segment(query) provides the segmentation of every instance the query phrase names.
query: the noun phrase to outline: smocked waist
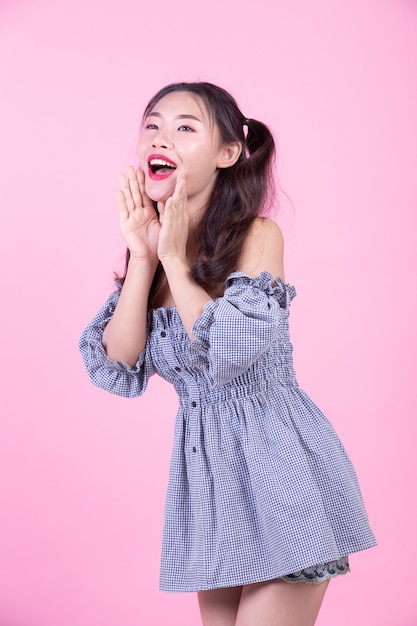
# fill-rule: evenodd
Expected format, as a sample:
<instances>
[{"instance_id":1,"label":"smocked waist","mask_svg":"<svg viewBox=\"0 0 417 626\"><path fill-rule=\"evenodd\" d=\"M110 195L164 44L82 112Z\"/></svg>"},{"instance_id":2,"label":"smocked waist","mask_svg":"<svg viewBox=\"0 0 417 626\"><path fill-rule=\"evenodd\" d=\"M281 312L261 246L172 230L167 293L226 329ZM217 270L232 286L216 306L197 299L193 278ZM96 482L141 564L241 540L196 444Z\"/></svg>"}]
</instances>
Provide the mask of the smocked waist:
<instances>
[{"instance_id":1,"label":"smocked waist","mask_svg":"<svg viewBox=\"0 0 417 626\"><path fill-rule=\"evenodd\" d=\"M253 395L268 391L272 387L285 389L294 388L298 388L298 383L293 371L283 367L273 370L257 372L251 369L229 382L221 385L218 385L210 379L208 375L194 378L189 381L183 380L179 383L174 385L179 396L180 404L184 408L209 405L241 399Z\"/></svg>"}]
</instances>

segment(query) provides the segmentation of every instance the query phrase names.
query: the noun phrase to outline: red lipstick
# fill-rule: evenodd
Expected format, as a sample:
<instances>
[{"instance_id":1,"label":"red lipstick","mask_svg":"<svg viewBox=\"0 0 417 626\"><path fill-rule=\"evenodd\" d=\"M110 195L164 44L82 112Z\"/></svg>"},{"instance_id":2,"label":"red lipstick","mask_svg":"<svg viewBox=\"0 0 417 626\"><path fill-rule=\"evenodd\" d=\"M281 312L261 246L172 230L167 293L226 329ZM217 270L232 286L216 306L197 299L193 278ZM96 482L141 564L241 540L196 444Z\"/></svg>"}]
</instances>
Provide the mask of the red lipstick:
<instances>
[{"instance_id":1,"label":"red lipstick","mask_svg":"<svg viewBox=\"0 0 417 626\"><path fill-rule=\"evenodd\" d=\"M177 167L176 163L164 155L160 154L151 154L148 158L148 171L149 177L153 180L162 180L168 177L174 173Z\"/></svg>"}]
</instances>

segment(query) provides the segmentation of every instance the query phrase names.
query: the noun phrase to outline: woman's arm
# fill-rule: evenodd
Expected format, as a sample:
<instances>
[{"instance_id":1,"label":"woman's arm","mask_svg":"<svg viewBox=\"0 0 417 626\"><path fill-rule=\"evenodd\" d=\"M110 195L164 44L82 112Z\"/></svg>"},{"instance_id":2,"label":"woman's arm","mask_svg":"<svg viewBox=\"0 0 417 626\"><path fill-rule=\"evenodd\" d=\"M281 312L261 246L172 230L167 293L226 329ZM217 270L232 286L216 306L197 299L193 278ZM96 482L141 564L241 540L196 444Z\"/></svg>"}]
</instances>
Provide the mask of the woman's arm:
<instances>
[{"instance_id":1,"label":"woman's arm","mask_svg":"<svg viewBox=\"0 0 417 626\"><path fill-rule=\"evenodd\" d=\"M187 257L187 243L189 243L189 224L190 220L187 209L187 198L184 177L179 173L174 194L164 203L159 203L160 220L162 225L158 245L158 255L164 269L172 296L185 328L190 338L193 339L192 328L196 320L201 316L204 306L213 299L192 277L190 264Z\"/></svg>"},{"instance_id":2,"label":"woman's arm","mask_svg":"<svg viewBox=\"0 0 417 626\"><path fill-rule=\"evenodd\" d=\"M133 367L146 344L147 330L147 305L149 292L158 261L157 249L160 225L151 200L147 197L144 186L144 175L142 171L137 172L130 165L127 169L127 177L123 174L119 177L120 189L117 194L119 209L121 230L130 252L130 260L121 293L114 313L104 332L103 345L110 359L124 362Z\"/></svg>"},{"instance_id":3,"label":"woman's arm","mask_svg":"<svg viewBox=\"0 0 417 626\"><path fill-rule=\"evenodd\" d=\"M148 296L156 266L150 263L141 263L130 259L126 276L116 308L110 321L105 328L103 336L103 345L107 355L110 359L124 362L133 367L137 361L139 354L144 350L147 337L147 306Z\"/></svg>"}]
</instances>

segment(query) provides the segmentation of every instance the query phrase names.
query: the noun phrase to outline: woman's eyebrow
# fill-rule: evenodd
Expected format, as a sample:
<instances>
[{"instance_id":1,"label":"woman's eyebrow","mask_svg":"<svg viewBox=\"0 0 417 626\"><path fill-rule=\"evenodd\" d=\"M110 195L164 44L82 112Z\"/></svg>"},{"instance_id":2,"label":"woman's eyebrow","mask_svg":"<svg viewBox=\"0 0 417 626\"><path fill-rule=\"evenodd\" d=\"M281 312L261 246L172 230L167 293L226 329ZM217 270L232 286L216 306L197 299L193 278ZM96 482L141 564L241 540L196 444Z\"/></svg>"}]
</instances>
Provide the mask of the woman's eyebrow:
<instances>
[{"instance_id":1,"label":"woman's eyebrow","mask_svg":"<svg viewBox=\"0 0 417 626\"><path fill-rule=\"evenodd\" d=\"M195 116L196 115L188 114L181 114L177 116L176 115L176 119L192 119L202 123L202 120ZM148 117L152 116L161 118L163 116L158 112L153 111L155 112L149 112Z\"/></svg>"}]
</instances>

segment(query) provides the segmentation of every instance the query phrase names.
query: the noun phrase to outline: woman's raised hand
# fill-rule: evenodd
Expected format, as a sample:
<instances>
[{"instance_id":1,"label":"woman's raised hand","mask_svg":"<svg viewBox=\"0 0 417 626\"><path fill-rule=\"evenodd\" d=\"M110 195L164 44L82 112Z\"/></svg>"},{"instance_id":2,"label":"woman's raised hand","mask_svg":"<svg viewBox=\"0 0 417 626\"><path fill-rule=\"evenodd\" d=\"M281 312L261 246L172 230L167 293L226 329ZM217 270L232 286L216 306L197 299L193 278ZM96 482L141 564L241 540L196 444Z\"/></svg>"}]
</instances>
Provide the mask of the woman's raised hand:
<instances>
[{"instance_id":1,"label":"woman's raised hand","mask_svg":"<svg viewBox=\"0 0 417 626\"><path fill-rule=\"evenodd\" d=\"M184 175L180 173L178 176L176 186L173 195L164 202L158 202L158 208L160 215L161 230L160 232L157 251L159 259L163 264L173 258L182 260L186 260L186 251L189 227L189 217L187 209L187 198Z\"/></svg>"},{"instance_id":2,"label":"woman's raised hand","mask_svg":"<svg viewBox=\"0 0 417 626\"><path fill-rule=\"evenodd\" d=\"M119 210L121 230L129 250L132 259L140 261L155 261L157 257L159 235L161 228L157 215L152 202L146 193L145 188L144 173L140 169L137 173L132 166L127 166L127 176L120 173L119 180L120 188L117 192L117 199Z\"/></svg>"}]
</instances>

